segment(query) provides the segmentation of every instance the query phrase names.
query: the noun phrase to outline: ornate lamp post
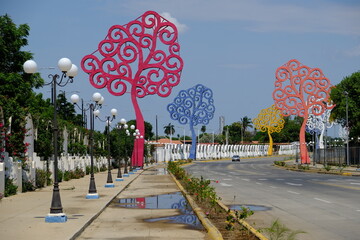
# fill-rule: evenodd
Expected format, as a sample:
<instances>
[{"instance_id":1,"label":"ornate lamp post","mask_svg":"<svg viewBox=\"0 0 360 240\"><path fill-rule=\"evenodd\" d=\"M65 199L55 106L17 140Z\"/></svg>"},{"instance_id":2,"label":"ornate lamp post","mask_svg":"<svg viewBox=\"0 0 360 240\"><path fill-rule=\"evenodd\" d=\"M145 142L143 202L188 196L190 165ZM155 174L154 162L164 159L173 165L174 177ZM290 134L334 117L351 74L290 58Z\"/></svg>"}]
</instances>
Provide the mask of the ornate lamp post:
<instances>
[{"instance_id":1,"label":"ornate lamp post","mask_svg":"<svg viewBox=\"0 0 360 240\"><path fill-rule=\"evenodd\" d=\"M101 95L101 94L97 92L93 94L92 98L95 103L90 103L88 109L84 110L90 110L90 158L91 162L90 177L90 181L88 194L86 195L86 199L98 199L99 197L96 188L94 174L93 153L93 143L94 121L94 116L98 116L101 112L97 109L101 107L104 101L104 99ZM78 106L80 108L77 104L80 98L78 95L74 94L71 98L72 102Z\"/></svg>"},{"instance_id":2,"label":"ornate lamp post","mask_svg":"<svg viewBox=\"0 0 360 240\"><path fill-rule=\"evenodd\" d=\"M120 122L117 127L119 130L119 136L121 136L121 129L128 131L128 125L126 123L126 119L122 118L120 121ZM118 167L119 165L118 170L116 181L123 181L122 175L121 172L121 161L119 156ZM124 176L130 176L128 175L127 166L127 161L125 161L124 170ZM125 150L125 157L127 157L126 154L126 147L124 144ZM126 138L125 139L126 141Z\"/></svg>"},{"instance_id":3,"label":"ornate lamp post","mask_svg":"<svg viewBox=\"0 0 360 240\"><path fill-rule=\"evenodd\" d=\"M135 148L135 166L137 168L143 168L144 162L143 164L144 158L142 152L139 151L138 148ZM135 141L139 142L142 141L143 141L144 136L140 134L140 130L136 129L133 135L135 136ZM139 144L140 143L135 144L138 146Z\"/></svg>"},{"instance_id":4,"label":"ornate lamp post","mask_svg":"<svg viewBox=\"0 0 360 240\"><path fill-rule=\"evenodd\" d=\"M105 187L115 187L112 179L111 170L111 165L110 142L110 127L111 121L112 121L116 118L117 112L117 110L113 108L112 110L111 108L111 115L113 116L106 116L106 120L102 120L99 116L96 116L100 121L108 123L107 124L107 136L108 148L107 146L108 152L108 171L107 182L105 185Z\"/></svg>"},{"instance_id":5,"label":"ornate lamp post","mask_svg":"<svg viewBox=\"0 0 360 240\"><path fill-rule=\"evenodd\" d=\"M349 167L350 164L349 151L349 129L348 112L348 92L346 91L344 91L344 93L346 97L346 129L347 133L346 148L346 163Z\"/></svg>"},{"instance_id":6,"label":"ornate lamp post","mask_svg":"<svg viewBox=\"0 0 360 240\"><path fill-rule=\"evenodd\" d=\"M62 208L59 186L58 179L58 131L57 114L56 87L58 86L63 87L69 83L73 83L73 79L77 74L78 68L67 58L61 58L58 62L58 66L62 73L61 75L55 74L51 74L47 76L52 80L44 85L52 85L52 95L54 108L53 125L53 133L54 155L54 185L51 205L50 212L45 218L46 222L67 222L67 217ZM34 74L37 70L37 66L36 62L32 60L28 60L23 64L23 68L26 73Z\"/></svg>"},{"instance_id":7,"label":"ornate lamp post","mask_svg":"<svg viewBox=\"0 0 360 240\"><path fill-rule=\"evenodd\" d=\"M133 151L136 151L131 154L132 159L131 159L129 168L130 172L130 174L133 174L133 168L137 163L138 155L137 157L138 153L136 146L135 148L134 146ZM135 132L130 132L128 129L126 132L127 136L132 136L136 139L137 138L135 137L140 135L140 132L137 128L136 130L134 125L132 125L131 124L130 129L134 131ZM132 142L134 142L134 145L136 145L136 140ZM134 140L133 137L132 140Z\"/></svg>"}]
</instances>

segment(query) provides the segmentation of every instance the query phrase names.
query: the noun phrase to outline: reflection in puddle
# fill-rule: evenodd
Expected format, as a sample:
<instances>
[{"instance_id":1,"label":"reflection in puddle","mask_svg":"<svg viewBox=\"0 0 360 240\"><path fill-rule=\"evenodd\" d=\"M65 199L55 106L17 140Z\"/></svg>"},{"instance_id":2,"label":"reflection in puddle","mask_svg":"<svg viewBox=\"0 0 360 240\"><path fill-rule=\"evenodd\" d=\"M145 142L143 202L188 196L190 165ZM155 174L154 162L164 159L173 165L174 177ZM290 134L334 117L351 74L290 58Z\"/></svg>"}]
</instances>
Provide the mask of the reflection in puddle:
<instances>
[{"instance_id":1,"label":"reflection in puddle","mask_svg":"<svg viewBox=\"0 0 360 240\"><path fill-rule=\"evenodd\" d=\"M177 223L186 224L196 229L204 229L197 217L194 213L184 197L181 192L174 192L176 193L164 194L158 195L140 198L136 198L118 199L114 200L112 206L119 207L132 208L155 209L178 209L182 213L179 215L171 216L144 220L148 222L153 222L166 220L172 223Z\"/></svg>"},{"instance_id":2,"label":"reflection in puddle","mask_svg":"<svg viewBox=\"0 0 360 240\"><path fill-rule=\"evenodd\" d=\"M242 210L242 207L248 208L249 210L254 211L267 211L272 209L269 207L258 205L231 205L230 204L229 209L234 210Z\"/></svg>"},{"instance_id":3,"label":"reflection in puddle","mask_svg":"<svg viewBox=\"0 0 360 240\"><path fill-rule=\"evenodd\" d=\"M148 170L150 173L150 175L167 175L168 173L166 168L155 168L157 169Z\"/></svg>"}]
</instances>

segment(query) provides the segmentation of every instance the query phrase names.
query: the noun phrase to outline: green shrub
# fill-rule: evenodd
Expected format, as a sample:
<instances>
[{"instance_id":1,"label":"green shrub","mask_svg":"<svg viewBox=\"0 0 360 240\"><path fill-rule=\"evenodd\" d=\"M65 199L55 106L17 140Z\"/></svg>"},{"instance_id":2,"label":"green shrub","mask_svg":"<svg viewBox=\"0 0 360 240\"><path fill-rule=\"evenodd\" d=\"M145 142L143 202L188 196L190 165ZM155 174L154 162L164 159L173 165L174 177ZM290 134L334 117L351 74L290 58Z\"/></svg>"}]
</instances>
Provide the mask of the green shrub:
<instances>
[{"instance_id":1,"label":"green shrub","mask_svg":"<svg viewBox=\"0 0 360 240\"><path fill-rule=\"evenodd\" d=\"M11 179L8 177L6 177L5 180L5 191L4 193L5 197L12 196L10 195L14 195L18 192L17 191L18 186L17 186L13 183L13 179Z\"/></svg>"},{"instance_id":2,"label":"green shrub","mask_svg":"<svg viewBox=\"0 0 360 240\"><path fill-rule=\"evenodd\" d=\"M169 163L168 161L168 169L177 179L181 180L185 178L186 176L186 172L181 166L180 168L181 163L179 162L170 161Z\"/></svg>"},{"instance_id":3,"label":"green shrub","mask_svg":"<svg viewBox=\"0 0 360 240\"><path fill-rule=\"evenodd\" d=\"M274 161L274 164L280 166L285 166L286 165L285 161Z\"/></svg>"},{"instance_id":4,"label":"green shrub","mask_svg":"<svg viewBox=\"0 0 360 240\"><path fill-rule=\"evenodd\" d=\"M332 168L332 166L328 164L324 164L324 168L326 171L330 171Z\"/></svg>"},{"instance_id":5,"label":"green shrub","mask_svg":"<svg viewBox=\"0 0 360 240\"><path fill-rule=\"evenodd\" d=\"M58 182L62 182L64 173L63 172L62 170L58 169L57 173L59 174L57 174Z\"/></svg>"},{"instance_id":6,"label":"green shrub","mask_svg":"<svg viewBox=\"0 0 360 240\"><path fill-rule=\"evenodd\" d=\"M64 171L64 176L63 177L64 181L69 181L71 178L71 171L66 171L68 170Z\"/></svg>"},{"instance_id":7,"label":"green shrub","mask_svg":"<svg viewBox=\"0 0 360 240\"><path fill-rule=\"evenodd\" d=\"M36 187L34 185L31 181L22 181L22 192L35 191Z\"/></svg>"},{"instance_id":8,"label":"green shrub","mask_svg":"<svg viewBox=\"0 0 360 240\"><path fill-rule=\"evenodd\" d=\"M310 169L309 165L305 164L306 165L298 165L298 169L305 170L310 170Z\"/></svg>"},{"instance_id":9,"label":"green shrub","mask_svg":"<svg viewBox=\"0 0 360 240\"><path fill-rule=\"evenodd\" d=\"M103 172L107 170L107 165L103 164L100 168L100 171Z\"/></svg>"},{"instance_id":10,"label":"green shrub","mask_svg":"<svg viewBox=\"0 0 360 240\"><path fill-rule=\"evenodd\" d=\"M91 171L91 167L90 166L86 166L86 175L89 175Z\"/></svg>"},{"instance_id":11,"label":"green shrub","mask_svg":"<svg viewBox=\"0 0 360 240\"><path fill-rule=\"evenodd\" d=\"M74 178L77 179L81 178L85 176L85 174L83 170L83 169L76 167L76 169L74 171Z\"/></svg>"},{"instance_id":12,"label":"green shrub","mask_svg":"<svg viewBox=\"0 0 360 240\"><path fill-rule=\"evenodd\" d=\"M36 175L35 182L36 188L41 188L51 184L52 181L50 177L51 177L51 172L47 172L46 170L38 169L36 169Z\"/></svg>"}]
</instances>

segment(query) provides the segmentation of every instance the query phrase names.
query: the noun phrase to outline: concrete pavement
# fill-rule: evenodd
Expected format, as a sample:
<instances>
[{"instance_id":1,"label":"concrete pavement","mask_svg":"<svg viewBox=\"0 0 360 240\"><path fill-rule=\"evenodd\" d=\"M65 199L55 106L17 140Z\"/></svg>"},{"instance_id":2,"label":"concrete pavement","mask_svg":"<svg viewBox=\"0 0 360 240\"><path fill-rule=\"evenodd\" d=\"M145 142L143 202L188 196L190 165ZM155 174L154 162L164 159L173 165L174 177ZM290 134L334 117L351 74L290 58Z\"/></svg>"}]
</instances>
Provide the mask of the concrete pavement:
<instances>
[{"instance_id":1,"label":"concrete pavement","mask_svg":"<svg viewBox=\"0 0 360 240\"><path fill-rule=\"evenodd\" d=\"M115 188L105 188L107 172L95 173L95 179L97 191L100 197L99 199L85 199L89 186L89 176L60 183L60 192L63 210L69 219L64 223L45 223L45 217L49 212L52 194L52 185L34 192L22 193L0 200L0 239L50 239L54 240L73 239L102 239L106 238L117 239L170 239L176 239L175 235L178 239L208 239L206 231L187 228L182 224L154 223L145 223L142 219L171 214L175 214L176 210L150 209L133 209L121 208L121 211L114 211L111 206L106 208L117 196L122 197L134 196L138 197L180 191L169 175L151 175L149 171L139 171L127 177L121 182L114 181L117 169L112 172ZM156 166L156 168L162 169L166 166Z\"/></svg>"}]
</instances>

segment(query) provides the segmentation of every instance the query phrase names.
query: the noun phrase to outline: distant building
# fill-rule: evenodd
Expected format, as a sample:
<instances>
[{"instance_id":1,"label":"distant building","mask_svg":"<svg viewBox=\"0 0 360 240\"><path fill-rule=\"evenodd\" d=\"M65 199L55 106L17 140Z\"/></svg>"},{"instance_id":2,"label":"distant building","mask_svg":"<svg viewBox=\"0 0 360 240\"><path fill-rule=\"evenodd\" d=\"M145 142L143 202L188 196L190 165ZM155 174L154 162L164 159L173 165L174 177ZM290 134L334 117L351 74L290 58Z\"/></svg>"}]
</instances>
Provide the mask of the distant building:
<instances>
[{"instance_id":1,"label":"distant building","mask_svg":"<svg viewBox=\"0 0 360 240\"><path fill-rule=\"evenodd\" d=\"M220 116L219 119L219 134L222 134L225 124L225 117L224 116Z\"/></svg>"}]
</instances>

